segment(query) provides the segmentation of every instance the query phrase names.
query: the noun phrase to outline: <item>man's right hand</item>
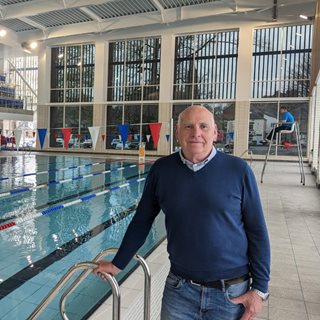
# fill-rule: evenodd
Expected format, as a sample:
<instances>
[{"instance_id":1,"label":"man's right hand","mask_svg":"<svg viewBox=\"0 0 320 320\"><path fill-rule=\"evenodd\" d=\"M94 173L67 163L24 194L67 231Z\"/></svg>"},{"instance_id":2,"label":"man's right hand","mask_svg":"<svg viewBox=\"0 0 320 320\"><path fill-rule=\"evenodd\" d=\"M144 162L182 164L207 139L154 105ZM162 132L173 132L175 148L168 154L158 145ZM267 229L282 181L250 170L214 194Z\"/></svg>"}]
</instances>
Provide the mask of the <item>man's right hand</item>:
<instances>
[{"instance_id":1,"label":"man's right hand","mask_svg":"<svg viewBox=\"0 0 320 320\"><path fill-rule=\"evenodd\" d=\"M106 279L104 275L100 272L104 272L110 274L114 276L120 272L121 270L115 266L112 262L103 260L99 260L101 261L96 262L100 265L94 269L93 268L93 273L97 275L104 280Z\"/></svg>"}]
</instances>

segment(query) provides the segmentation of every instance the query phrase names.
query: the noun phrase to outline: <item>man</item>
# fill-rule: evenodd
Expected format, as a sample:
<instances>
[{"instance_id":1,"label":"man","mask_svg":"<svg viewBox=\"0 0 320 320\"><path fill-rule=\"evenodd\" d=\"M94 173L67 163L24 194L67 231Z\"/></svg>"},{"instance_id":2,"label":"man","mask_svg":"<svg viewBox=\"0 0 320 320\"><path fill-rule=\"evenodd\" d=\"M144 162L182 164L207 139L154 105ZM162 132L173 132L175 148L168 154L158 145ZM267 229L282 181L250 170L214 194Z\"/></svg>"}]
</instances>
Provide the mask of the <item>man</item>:
<instances>
[{"instance_id":1,"label":"man","mask_svg":"<svg viewBox=\"0 0 320 320\"><path fill-rule=\"evenodd\" d=\"M100 261L94 272L98 274L103 271L114 275L124 268L145 240L153 222L160 210L164 212L167 232L168 250L171 267L166 283L162 301L161 320L234 320L238 319L245 320L252 319L262 309L262 301L267 298L270 263L270 251L268 235L254 175L245 161L216 151L213 144L217 137L217 130L212 113L202 106L190 106L179 115L176 134L181 146L181 151L157 160L150 170L140 202L135 215L128 228L118 252L112 262ZM249 278L252 277L251 290Z\"/></svg>"},{"instance_id":2,"label":"man","mask_svg":"<svg viewBox=\"0 0 320 320\"><path fill-rule=\"evenodd\" d=\"M292 125L293 124L295 120L292 114L289 112L287 107L285 106L281 106L280 109L281 116L281 120L279 121L280 125L275 128L271 130L265 141L262 142L266 143L264 142L270 142L271 140L276 138L276 133L283 130L290 130Z\"/></svg>"}]
</instances>

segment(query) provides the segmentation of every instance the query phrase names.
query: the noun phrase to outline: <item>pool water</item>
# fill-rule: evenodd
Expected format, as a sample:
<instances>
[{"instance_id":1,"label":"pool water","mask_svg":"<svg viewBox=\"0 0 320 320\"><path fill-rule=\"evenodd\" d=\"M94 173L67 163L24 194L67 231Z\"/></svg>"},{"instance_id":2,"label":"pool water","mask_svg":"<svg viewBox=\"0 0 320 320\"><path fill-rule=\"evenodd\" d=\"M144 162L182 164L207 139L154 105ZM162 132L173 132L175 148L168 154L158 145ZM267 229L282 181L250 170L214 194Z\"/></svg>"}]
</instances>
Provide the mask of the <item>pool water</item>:
<instances>
[{"instance_id":1,"label":"pool water","mask_svg":"<svg viewBox=\"0 0 320 320\"><path fill-rule=\"evenodd\" d=\"M92 260L103 248L118 247L128 225L131 220L143 189L146 176L152 164L150 162L140 167L137 162L112 159L63 156L21 155L14 157L0 157L0 304L0 319L26 319L40 302L55 285L71 266L79 262ZM110 286L94 275L90 275L68 298L66 308L69 319L86 319L110 292ZM154 224L145 244L138 252L142 255L149 253L165 236L164 219L161 213ZM60 319L59 306L60 293L39 317L39 319ZM131 263L118 277L119 282L135 264Z\"/></svg>"}]
</instances>

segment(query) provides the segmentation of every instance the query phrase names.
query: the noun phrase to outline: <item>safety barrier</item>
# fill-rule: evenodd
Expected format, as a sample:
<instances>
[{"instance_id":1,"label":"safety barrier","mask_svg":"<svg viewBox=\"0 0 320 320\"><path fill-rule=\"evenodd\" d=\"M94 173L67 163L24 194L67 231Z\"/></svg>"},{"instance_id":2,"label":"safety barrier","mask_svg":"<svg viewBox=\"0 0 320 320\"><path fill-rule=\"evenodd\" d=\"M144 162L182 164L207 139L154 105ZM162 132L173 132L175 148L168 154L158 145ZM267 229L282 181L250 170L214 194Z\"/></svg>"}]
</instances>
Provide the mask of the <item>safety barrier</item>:
<instances>
[{"instance_id":1,"label":"safety barrier","mask_svg":"<svg viewBox=\"0 0 320 320\"><path fill-rule=\"evenodd\" d=\"M66 299L78 286L98 265L97 261L110 254L114 254L119 250L116 248L110 248L102 251L91 261L78 263L71 267L67 272L60 280L57 284L40 303L27 319L28 320L38 319L37 318L55 297L62 288L74 274L77 271L81 269L85 269L71 284L62 295L60 299L60 312L62 319L69 320L65 308ZM151 277L150 270L144 259L140 255L135 255L134 259L138 261L142 267L145 275L144 282L144 320L150 320L151 287ZM110 285L112 289L113 301L113 311L112 320L120 320L120 308L121 304L120 289L116 280L112 275L103 272L103 274Z\"/></svg>"}]
</instances>

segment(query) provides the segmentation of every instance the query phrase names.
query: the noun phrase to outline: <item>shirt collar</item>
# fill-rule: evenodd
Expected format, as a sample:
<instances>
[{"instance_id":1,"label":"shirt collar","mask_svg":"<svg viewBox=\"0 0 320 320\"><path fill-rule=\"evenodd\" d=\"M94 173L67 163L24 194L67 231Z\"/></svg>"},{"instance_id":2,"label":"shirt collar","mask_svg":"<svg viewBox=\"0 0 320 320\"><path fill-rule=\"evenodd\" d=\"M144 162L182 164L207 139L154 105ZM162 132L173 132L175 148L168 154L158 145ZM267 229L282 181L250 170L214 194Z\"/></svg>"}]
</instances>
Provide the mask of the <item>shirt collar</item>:
<instances>
[{"instance_id":1,"label":"shirt collar","mask_svg":"<svg viewBox=\"0 0 320 320\"><path fill-rule=\"evenodd\" d=\"M182 162L191 170L195 172L201 169L215 156L217 152L214 146L213 146L212 150L208 157L204 160L201 162L195 164L188 160L183 156L181 148L179 151L179 154Z\"/></svg>"}]
</instances>

